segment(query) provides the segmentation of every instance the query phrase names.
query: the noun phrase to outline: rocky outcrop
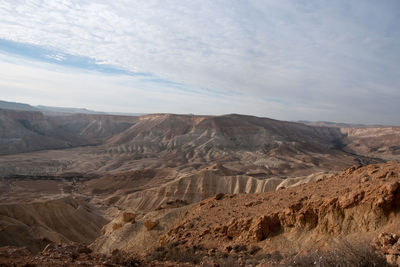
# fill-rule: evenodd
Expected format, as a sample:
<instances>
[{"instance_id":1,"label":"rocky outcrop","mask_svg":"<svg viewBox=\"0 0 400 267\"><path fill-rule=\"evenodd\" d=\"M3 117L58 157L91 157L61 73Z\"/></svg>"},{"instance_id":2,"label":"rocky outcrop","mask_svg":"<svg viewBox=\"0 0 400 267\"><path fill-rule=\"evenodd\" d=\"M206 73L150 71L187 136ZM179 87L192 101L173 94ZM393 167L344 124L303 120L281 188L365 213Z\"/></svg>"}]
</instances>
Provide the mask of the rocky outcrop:
<instances>
[{"instance_id":1,"label":"rocky outcrop","mask_svg":"<svg viewBox=\"0 0 400 267\"><path fill-rule=\"evenodd\" d=\"M275 192L251 195L227 195L222 200L210 199L203 201L192 210L185 219L174 227L160 240L161 244L167 244L178 240L183 241L188 245L193 244L243 244L260 243L265 246L287 250L297 250L307 244L312 244L317 240L324 240L325 236L343 237L358 233L374 233L389 224L400 221L400 164L395 163L388 164L351 167L332 177L291 188L283 189ZM281 247L282 240L292 240L285 247Z\"/></svg>"},{"instance_id":2,"label":"rocky outcrop","mask_svg":"<svg viewBox=\"0 0 400 267\"><path fill-rule=\"evenodd\" d=\"M393 265L400 266L400 235L395 233L390 233L384 232L379 235L375 241L375 245L384 256L385 256L388 263Z\"/></svg>"},{"instance_id":3,"label":"rocky outcrop","mask_svg":"<svg viewBox=\"0 0 400 267\"><path fill-rule=\"evenodd\" d=\"M220 193L234 194L245 193L257 193L273 191L285 187L290 187L331 176L334 172L317 173L311 175L285 179L276 177L265 179L260 179L245 175L235 175L235 172L226 170L217 169L208 169L202 170L191 175L182 175L163 184L141 190L135 185L136 190L132 189L128 190L126 186L122 190L115 190L113 196L116 201L113 204L122 208L128 208L133 207L137 211L148 211L170 206L181 206L185 203L194 203ZM120 181L121 185L126 185L129 183ZM90 181L87 185L96 183L96 181ZM95 188L93 192L102 192ZM113 188L115 185L110 185L108 189ZM148 177L151 179L154 175Z\"/></svg>"},{"instance_id":4,"label":"rocky outcrop","mask_svg":"<svg viewBox=\"0 0 400 267\"><path fill-rule=\"evenodd\" d=\"M130 253L144 255L154 248L158 246L158 239L163 235L184 217L191 205L175 208L162 209L144 214L137 214L134 223L122 223L122 216L118 216L103 228L103 234L94 241L90 246L94 250L99 252L108 254L116 249ZM113 229L113 225L118 224L119 227Z\"/></svg>"}]
</instances>

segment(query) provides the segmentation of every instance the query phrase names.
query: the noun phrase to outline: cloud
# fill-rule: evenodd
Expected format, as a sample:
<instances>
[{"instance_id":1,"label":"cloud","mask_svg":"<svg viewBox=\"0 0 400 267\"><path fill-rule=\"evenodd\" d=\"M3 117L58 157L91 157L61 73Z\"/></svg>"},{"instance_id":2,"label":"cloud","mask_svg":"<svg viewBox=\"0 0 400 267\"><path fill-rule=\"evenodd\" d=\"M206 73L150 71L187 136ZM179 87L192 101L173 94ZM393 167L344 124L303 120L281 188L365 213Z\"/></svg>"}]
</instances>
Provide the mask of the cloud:
<instances>
[{"instance_id":1,"label":"cloud","mask_svg":"<svg viewBox=\"0 0 400 267\"><path fill-rule=\"evenodd\" d=\"M2 69L2 79L0 79L0 88L2 88L2 99L38 105L38 104L57 106L84 107L96 110L109 111L149 113L160 112L210 114L243 113L261 115L257 107L269 103L253 97L233 95L229 96L222 91L225 97L221 97L220 92L189 90L184 90L178 86L161 80L150 81L147 76L119 75L107 75L103 73L89 70L85 71L64 66L7 56L0 54L0 69Z\"/></svg>"},{"instance_id":2,"label":"cloud","mask_svg":"<svg viewBox=\"0 0 400 267\"><path fill-rule=\"evenodd\" d=\"M400 111L394 104L400 97L398 86L400 82L400 31L397 26L400 21L400 3L395 0L385 0L378 4L374 1L255 1L169 1L136 1L38 1L0 1L0 38L20 43L34 45L56 53L48 55L68 55L92 60L93 66L103 64L132 73L145 73L151 76L142 78L139 87L153 86L158 83L164 92L175 90L192 95L230 97L274 100L283 110L300 112L305 120L316 115L309 110L319 111L320 119L349 120L345 113L353 115L355 120L388 120L394 123L400 123L391 112ZM390 112L376 106L376 99L386 99ZM272 116L264 106L257 107L264 116ZM290 119L286 111L281 111L277 117ZM194 96L191 109L197 102ZM221 107L215 107L211 110L219 111Z\"/></svg>"}]
</instances>

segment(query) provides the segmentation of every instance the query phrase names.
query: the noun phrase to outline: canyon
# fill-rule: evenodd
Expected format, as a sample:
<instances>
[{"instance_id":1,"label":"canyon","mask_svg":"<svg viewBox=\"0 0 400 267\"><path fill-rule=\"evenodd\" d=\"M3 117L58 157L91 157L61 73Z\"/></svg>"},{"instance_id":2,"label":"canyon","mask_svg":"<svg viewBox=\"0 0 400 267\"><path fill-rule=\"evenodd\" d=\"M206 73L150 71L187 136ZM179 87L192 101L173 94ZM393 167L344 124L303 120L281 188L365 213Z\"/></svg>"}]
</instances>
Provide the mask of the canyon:
<instances>
[{"instance_id":1,"label":"canyon","mask_svg":"<svg viewBox=\"0 0 400 267\"><path fill-rule=\"evenodd\" d=\"M329 255L333 251L345 254L348 261L359 260L356 256L365 244L374 243L373 260L384 260L385 264L400 264L396 249L399 220L400 189L400 127L331 124L292 122L235 114L215 116L164 114L152 114L137 116L58 112L47 113L40 110L30 110L25 106L13 109L8 106L0 111L0 264L21 265L35 263L41 266L90 264L124 266L185 266L200 265L277 266L305 262L316 255Z\"/></svg>"}]
</instances>

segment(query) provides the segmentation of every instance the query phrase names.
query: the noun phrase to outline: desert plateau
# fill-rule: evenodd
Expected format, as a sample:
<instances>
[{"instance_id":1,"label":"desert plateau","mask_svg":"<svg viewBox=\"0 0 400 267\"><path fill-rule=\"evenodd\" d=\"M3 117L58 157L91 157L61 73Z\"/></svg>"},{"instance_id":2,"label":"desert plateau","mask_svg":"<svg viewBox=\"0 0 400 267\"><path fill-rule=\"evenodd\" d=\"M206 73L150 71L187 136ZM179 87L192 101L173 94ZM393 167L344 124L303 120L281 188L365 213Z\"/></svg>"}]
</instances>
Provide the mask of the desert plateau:
<instances>
[{"instance_id":1,"label":"desert plateau","mask_svg":"<svg viewBox=\"0 0 400 267\"><path fill-rule=\"evenodd\" d=\"M1 143L0 170L0 263L6 265L125 266L306 266L315 262L324 266L340 263L344 266L361 263L370 264L399 264L400 174L400 128L388 126L360 126L316 125L235 114L212 116L161 114L130 116L99 114L73 114L23 110L17 109L0 109Z\"/></svg>"}]
</instances>

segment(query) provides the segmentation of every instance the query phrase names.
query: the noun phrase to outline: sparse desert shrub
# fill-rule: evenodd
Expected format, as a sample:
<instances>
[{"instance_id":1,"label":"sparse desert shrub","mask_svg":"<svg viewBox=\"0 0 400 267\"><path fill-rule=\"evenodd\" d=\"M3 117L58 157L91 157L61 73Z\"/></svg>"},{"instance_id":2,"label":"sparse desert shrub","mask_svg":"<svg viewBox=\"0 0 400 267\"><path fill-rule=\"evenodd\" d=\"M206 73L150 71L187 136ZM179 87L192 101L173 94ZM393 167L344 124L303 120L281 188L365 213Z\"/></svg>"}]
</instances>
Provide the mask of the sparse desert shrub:
<instances>
[{"instance_id":1,"label":"sparse desert shrub","mask_svg":"<svg viewBox=\"0 0 400 267\"><path fill-rule=\"evenodd\" d=\"M247 251L247 246L245 245L241 245L237 244L232 247L234 248L232 248L235 253L237 253L243 251Z\"/></svg>"},{"instance_id":2,"label":"sparse desert shrub","mask_svg":"<svg viewBox=\"0 0 400 267\"><path fill-rule=\"evenodd\" d=\"M255 265L262 263L260 264L268 264L266 265L260 265L263 266L279 266L283 265L281 263L284 258L285 258L279 251L267 252L259 247L258 246L254 246L248 251L248 255L246 258L246 262L252 266Z\"/></svg>"},{"instance_id":3,"label":"sparse desert shrub","mask_svg":"<svg viewBox=\"0 0 400 267\"><path fill-rule=\"evenodd\" d=\"M257 252L261 250L261 248L255 245L254 245L250 248L249 253L250 255L254 255L258 253Z\"/></svg>"},{"instance_id":4,"label":"sparse desert shrub","mask_svg":"<svg viewBox=\"0 0 400 267\"><path fill-rule=\"evenodd\" d=\"M217 264L213 266L226 267L239 267L240 265L237 259L238 258L233 257L229 255L228 256L222 259L216 259L213 261Z\"/></svg>"},{"instance_id":5,"label":"sparse desert shrub","mask_svg":"<svg viewBox=\"0 0 400 267\"><path fill-rule=\"evenodd\" d=\"M333 249L329 251L316 251L304 255L300 255L293 258L289 261L285 261L287 266L318 266L322 267L329 266L351 267L356 266L361 267L374 266L378 267L385 266L389 266L386 261L381 255L376 253L375 249L371 245L362 244L352 245L347 242L341 241L341 247Z\"/></svg>"},{"instance_id":6,"label":"sparse desert shrub","mask_svg":"<svg viewBox=\"0 0 400 267\"><path fill-rule=\"evenodd\" d=\"M114 251L113 249L111 256L111 260L113 264L117 264L120 266L130 266L128 267L142 266L141 262L138 260L129 255L128 253L115 249Z\"/></svg>"},{"instance_id":7,"label":"sparse desert shrub","mask_svg":"<svg viewBox=\"0 0 400 267\"><path fill-rule=\"evenodd\" d=\"M189 248L179 248L170 244L170 245L158 247L149 255L149 259L152 260L164 261L169 260L167 261L182 262L187 262L197 264L199 264L206 254L203 248L198 246L194 246Z\"/></svg>"},{"instance_id":8,"label":"sparse desert shrub","mask_svg":"<svg viewBox=\"0 0 400 267\"><path fill-rule=\"evenodd\" d=\"M167 254L167 250L165 246L161 246L156 248L148 255L149 260L151 261L156 260L161 261L165 260L166 254Z\"/></svg>"}]
</instances>

